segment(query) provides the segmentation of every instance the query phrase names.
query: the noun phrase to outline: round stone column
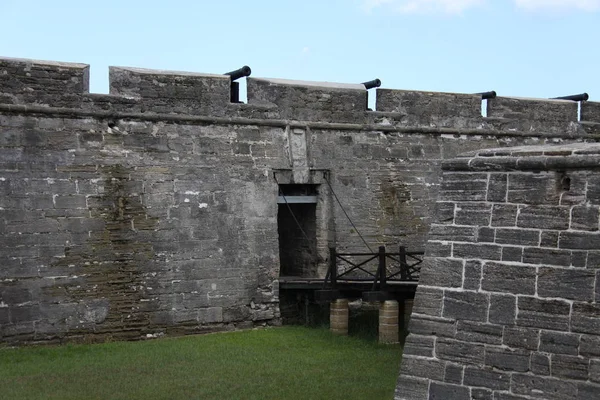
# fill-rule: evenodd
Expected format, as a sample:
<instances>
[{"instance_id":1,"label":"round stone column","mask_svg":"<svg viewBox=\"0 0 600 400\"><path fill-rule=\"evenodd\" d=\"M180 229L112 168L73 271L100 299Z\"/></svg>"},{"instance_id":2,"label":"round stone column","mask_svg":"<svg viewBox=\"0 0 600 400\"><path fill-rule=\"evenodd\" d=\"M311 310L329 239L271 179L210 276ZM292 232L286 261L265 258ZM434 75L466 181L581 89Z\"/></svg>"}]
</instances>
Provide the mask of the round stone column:
<instances>
[{"instance_id":1,"label":"round stone column","mask_svg":"<svg viewBox=\"0 0 600 400\"><path fill-rule=\"evenodd\" d=\"M348 299L337 299L330 304L330 329L332 333L340 335L348 335L348 318L349 312L348 303Z\"/></svg>"},{"instance_id":2,"label":"round stone column","mask_svg":"<svg viewBox=\"0 0 600 400\"><path fill-rule=\"evenodd\" d=\"M379 342L389 344L399 342L399 328L398 324L399 318L399 305L398 301L390 300L381 303L379 311Z\"/></svg>"}]
</instances>

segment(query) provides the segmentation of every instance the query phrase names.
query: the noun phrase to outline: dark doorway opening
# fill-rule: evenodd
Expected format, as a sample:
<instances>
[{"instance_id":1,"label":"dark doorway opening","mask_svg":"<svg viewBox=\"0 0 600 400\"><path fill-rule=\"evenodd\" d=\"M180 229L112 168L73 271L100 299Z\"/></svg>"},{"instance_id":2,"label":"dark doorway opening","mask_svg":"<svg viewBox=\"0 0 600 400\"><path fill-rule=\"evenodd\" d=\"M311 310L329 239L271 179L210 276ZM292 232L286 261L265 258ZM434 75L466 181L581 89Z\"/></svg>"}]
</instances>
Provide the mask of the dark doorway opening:
<instances>
[{"instance_id":1,"label":"dark doorway opening","mask_svg":"<svg viewBox=\"0 0 600 400\"><path fill-rule=\"evenodd\" d=\"M316 195L315 185L281 185L279 194L278 223L280 262L280 276L315 277L317 273L317 252Z\"/></svg>"}]
</instances>

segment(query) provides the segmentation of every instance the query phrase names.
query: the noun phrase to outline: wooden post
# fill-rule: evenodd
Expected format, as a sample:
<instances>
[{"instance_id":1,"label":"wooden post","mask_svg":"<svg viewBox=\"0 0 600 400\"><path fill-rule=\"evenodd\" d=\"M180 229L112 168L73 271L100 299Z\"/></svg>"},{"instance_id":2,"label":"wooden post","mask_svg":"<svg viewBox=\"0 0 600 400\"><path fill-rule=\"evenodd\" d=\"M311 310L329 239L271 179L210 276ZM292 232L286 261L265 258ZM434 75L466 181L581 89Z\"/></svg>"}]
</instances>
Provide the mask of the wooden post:
<instances>
[{"instance_id":1,"label":"wooden post","mask_svg":"<svg viewBox=\"0 0 600 400\"><path fill-rule=\"evenodd\" d=\"M408 266L406 256L406 249L404 246L400 246L399 249L400 272L400 276L402 281L404 281L408 280Z\"/></svg>"},{"instance_id":2,"label":"wooden post","mask_svg":"<svg viewBox=\"0 0 600 400\"><path fill-rule=\"evenodd\" d=\"M332 333L340 335L348 335L348 318L349 312L348 303L348 299L337 299L330 304L330 329Z\"/></svg>"},{"instance_id":3,"label":"wooden post","mask_svg":"<svg viewBox=\"0 0 600 400\"><path fill-rule=\"evenodd\" d=\"M386 250L385 246L379 246L379 267L380 287L380 291L386 291L386 277L387 273L386 264Z\"/></svg>"},{"instance_id":4,"label":"wooden post","mask_svg":"<svg viewBox=\"0 0 600 400\"><path fill-rule=\"evenodd\" d=\"M381 302L379 312L379 342L383 344L399 343L399 331L398 327L399 311L399 306L398 301L392 300Z\"/></svg>"},{"instance_id":5,"label":"wooden post","mask_svg":"<svg viewBox=\"0 0 600 400\"><path fill-rule=\"evenodd\" d=\"M337 281L337 261L336 248L334 247L330 247L330 256L329 262L331 284L332 289L335 289Z\"/></svg>"}]
</instances>

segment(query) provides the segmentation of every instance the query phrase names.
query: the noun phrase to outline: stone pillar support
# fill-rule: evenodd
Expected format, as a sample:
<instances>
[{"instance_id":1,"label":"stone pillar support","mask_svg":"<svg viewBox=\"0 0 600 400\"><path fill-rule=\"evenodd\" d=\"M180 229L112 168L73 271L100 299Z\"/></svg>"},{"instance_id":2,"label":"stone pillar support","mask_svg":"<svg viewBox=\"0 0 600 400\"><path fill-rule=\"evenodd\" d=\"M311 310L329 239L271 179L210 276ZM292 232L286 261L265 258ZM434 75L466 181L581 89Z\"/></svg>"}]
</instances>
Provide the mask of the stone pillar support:
<instances>
[{"instance_id":1,"label":"stone pillar support","mask_svg":"<svg viewBox=\"0 0 600 400\"><path fill-rule=\"evenodd\" d=\"M385 344L399 343L399 305L398 301L390 300L381 303L379 311L379 342Z\"/></svg>"},{"instance_id":2,"label":"stone pillar support","mask_svg":"<svg viewBox=\"0 0 600 400\"><path fill-rule=\"evenodd\" d=\"M330 304L330 329L332 333L340 335L348 335L348 318L349 314L348 299L337 299Z\"/></svg>"}]
</instances>

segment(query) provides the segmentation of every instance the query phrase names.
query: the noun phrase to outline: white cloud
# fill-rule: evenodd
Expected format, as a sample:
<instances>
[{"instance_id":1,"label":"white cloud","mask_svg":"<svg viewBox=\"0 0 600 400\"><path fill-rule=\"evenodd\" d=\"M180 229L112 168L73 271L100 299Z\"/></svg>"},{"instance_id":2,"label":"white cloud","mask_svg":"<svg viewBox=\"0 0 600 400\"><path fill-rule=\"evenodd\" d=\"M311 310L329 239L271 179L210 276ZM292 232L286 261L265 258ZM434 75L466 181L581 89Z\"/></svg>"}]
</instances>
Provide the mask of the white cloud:
<instances>
[{"instance_id":1,"label":"white cloud","mask_svg":"<svg viewBox=\"0 0 600 400\"><path fill-rule=\"evenodd\" d=\"M595 11L600 10L600 0L514 0L517 6L518 7L529 11L544 10L559 10L576 9L586 11Z\"/></svg>"},{"instance_id":2,"label":"white cloud","mask_svg":"<svg viewBox=\"0 0 600 400\"><path fill-rule=\"evenodd\" d=\"M366 10L370 11L376 8L386 6L396 11L403 13L423 13L438 12L454 14L458 14L468 9L484 3L485 0L363 0L363 5Z\"/></svg>"}]
</instances>

